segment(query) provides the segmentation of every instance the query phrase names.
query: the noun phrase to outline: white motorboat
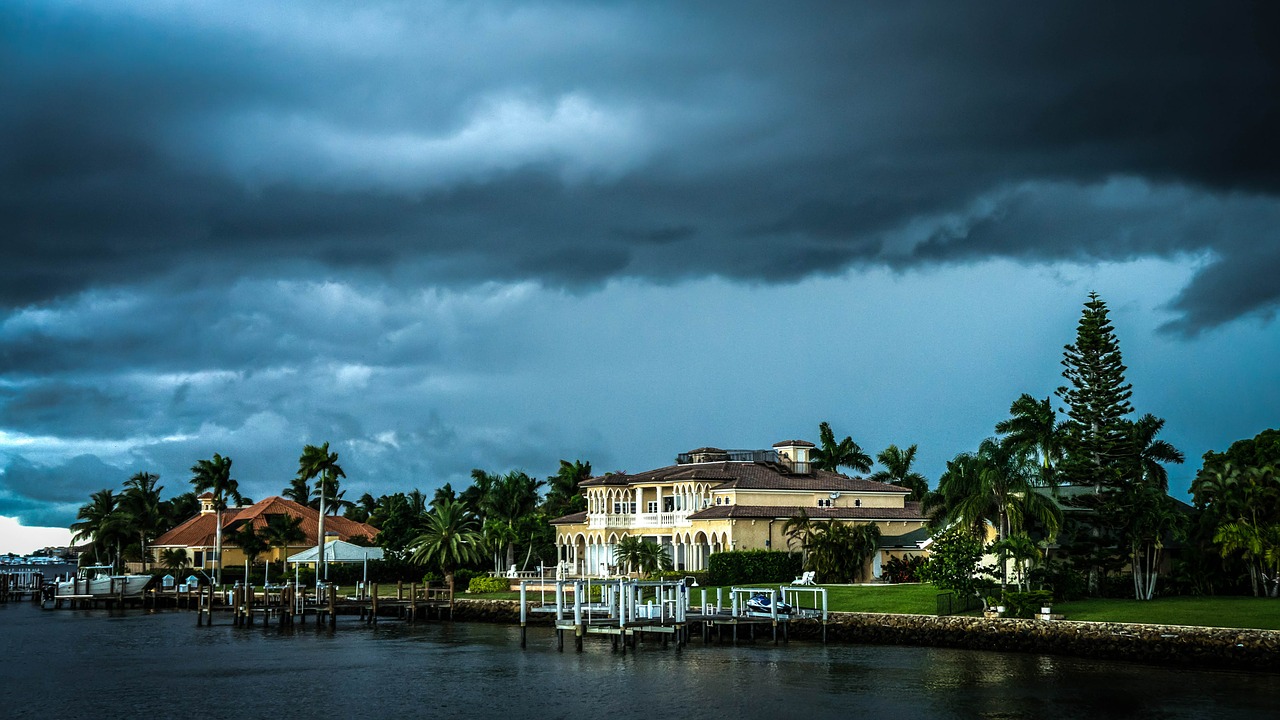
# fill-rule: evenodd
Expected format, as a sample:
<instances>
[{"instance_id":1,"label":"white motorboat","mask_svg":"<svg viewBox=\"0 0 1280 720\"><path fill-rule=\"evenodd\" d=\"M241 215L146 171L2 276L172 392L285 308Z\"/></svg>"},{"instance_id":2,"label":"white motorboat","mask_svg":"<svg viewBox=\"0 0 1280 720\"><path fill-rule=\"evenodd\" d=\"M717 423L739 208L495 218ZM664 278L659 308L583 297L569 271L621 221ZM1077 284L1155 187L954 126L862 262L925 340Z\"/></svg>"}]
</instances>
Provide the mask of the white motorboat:
<instances>
[{"instance_id":1,"label":"white motorboat","mask_svg":"<svg viewBox=\"0 0 1280 720\"><path fill-rule=\"evenodd\" d=\"M135 598L140 596L153 579L151 575L126 574L122 575L112 574L113 566L88 566L79 569L77 576L71 579L57 582L54 597L86 596L108 598L122 597L127 598Z\"/></svg>"}]
</instances>

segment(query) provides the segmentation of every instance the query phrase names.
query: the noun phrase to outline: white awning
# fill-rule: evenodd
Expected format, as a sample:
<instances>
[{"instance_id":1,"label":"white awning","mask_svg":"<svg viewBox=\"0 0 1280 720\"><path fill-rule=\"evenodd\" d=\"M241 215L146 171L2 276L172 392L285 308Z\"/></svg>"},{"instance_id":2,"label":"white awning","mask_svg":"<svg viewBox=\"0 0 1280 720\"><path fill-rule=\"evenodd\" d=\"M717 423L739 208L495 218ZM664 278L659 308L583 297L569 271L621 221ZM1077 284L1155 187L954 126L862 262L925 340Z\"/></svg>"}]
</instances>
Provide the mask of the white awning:
<instances>
[{"instance_id":1,"label":"white awning","mask_svg":"<svg viewBox=\"0 0 1280 720\"><path fill-rule=\"evenodd\" d=\"M382 548L376 547L365 547L339 540L335 540L324 544L324 561L328 563L359 563L369 560L380 560L384 557ZM318 556L318 550L315 546L304 551L288 557L287 561L291 563L316 563Z\"/></svg>"}]
</instances>

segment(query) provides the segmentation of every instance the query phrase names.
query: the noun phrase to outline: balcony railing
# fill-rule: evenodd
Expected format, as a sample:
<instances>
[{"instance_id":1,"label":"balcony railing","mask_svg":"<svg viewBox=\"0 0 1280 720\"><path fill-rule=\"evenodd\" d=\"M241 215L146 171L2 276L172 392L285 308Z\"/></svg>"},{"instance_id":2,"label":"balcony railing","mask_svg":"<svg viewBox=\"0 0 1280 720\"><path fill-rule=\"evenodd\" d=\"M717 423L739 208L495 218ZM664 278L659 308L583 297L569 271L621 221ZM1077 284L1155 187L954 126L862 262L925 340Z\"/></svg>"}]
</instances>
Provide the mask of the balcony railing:
<instances>
[{"instance_id":1,"label":"balcony railing","mask_svg":"<svg viewBox=\"0 0 1280 720\"><path fill-rule=\"evenodd\" d=\"M709 453L695 453L685 452L677 455L677 464L689 464L695 462L695 458L699 459L713 455L717 461L765 463L782 465L791 474L808 474L812 472L812 464L807 461L796 461L789 459L782 459L776 450L726 450Z\"/></svg>"},{"instance_id":2,"label":"balcony railing","mask_svg":"<svg viewBox=\"0 0 1280 720\"><path fill-rule=\"evenodd\" d=\"M592 528L617 528L626 529L656 527L688 527L692 524L688 517L692 511L678 511L676 512L621 514L592 513L588 515L588 525Z\"/></svg>"}]
</instances>

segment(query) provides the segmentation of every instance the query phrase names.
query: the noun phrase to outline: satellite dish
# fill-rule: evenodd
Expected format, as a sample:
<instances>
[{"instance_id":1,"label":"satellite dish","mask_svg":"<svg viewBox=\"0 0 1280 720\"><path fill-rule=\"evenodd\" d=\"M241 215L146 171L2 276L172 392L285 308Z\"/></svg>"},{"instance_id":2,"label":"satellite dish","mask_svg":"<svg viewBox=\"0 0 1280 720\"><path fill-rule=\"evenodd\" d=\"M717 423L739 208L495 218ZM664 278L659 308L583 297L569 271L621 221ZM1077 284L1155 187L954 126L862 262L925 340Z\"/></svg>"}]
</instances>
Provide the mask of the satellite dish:
<instances>
[{"instance_id":1,"label":"satellite dish","mask_svg":"<svg viewBox=\"0 0 1280 720\"><path fill-rule=\"evenodd\" d=\"M830 493L829 496L831 499L835 499L839 498L841 494L839 491L835 491Z\"/></svg>"}]
</instances>

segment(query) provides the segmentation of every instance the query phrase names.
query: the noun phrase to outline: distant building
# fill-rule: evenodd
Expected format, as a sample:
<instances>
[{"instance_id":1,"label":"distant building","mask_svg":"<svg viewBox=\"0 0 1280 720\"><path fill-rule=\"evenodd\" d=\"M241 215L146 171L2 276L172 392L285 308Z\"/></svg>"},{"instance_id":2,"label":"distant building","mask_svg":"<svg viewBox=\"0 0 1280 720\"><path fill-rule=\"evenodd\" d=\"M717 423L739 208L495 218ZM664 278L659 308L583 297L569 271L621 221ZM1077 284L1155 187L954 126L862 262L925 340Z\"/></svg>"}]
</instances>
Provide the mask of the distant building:
<instances>
[{"instance_id":1,"label":"distant building","mask_svg":"<svg viewBox=\"0 0 1280 720\"><path fill-rule=\"evenodd\" d=\"M265 528L271 516L282 515L301 518L299 527L305 539L282 548L272 548L259 557L279 561L304 548L317 546L319 513L316 509L273 495L248 507L226 509L222 512L223 535L223 566L244 564L245 557L234 540L234 534L248 523L258 530ZM211 568L215 566L216 522L217 517L211 492L198 497L201 503L200 512L157 538L148 548L153 562L159 562L164 550L185 549L191 566L197 568ZM326 536L346 541L363 536L371 541L380 532L373 526L342 517L325 515Z\"/></svg>"},{"instance_id":2,"label":"distant building","mask_svg":"<svg viewBox=\"0 0 1280 720\"><path fill-rule=\"evenodd\" d=\"M589 510L554 519L560 561L574 574L601 576L615 573L614 549L621 539L635 535L664 546L677 570L705 570L709 556L717 551L754 549L789 550L782 527L802 509L814 522L874 523L882 530L881 551L871 559L865 577L879 577L881 564L891 557L922 553L918 546L926 521L917 502L907 501L909 489L812 468L809 456L814 445L801 439L778 442L769 450L727 450L705 447L678 455L676 464L636 474L610 474L582 482Z\"/></svg>"}]
</instances>

